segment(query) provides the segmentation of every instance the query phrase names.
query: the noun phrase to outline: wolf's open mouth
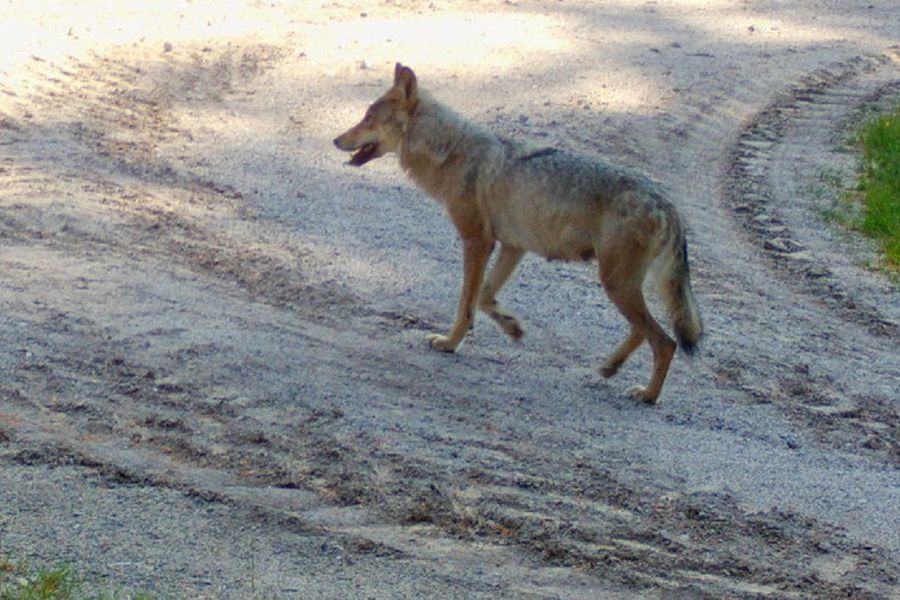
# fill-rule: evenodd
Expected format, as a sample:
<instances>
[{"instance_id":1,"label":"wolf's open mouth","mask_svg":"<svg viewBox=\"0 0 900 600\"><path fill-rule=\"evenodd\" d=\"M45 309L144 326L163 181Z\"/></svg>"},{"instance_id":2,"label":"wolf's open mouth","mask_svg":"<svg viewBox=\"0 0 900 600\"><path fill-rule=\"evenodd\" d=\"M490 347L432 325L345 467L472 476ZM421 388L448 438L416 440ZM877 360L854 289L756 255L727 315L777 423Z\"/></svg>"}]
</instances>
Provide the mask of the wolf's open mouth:
<instances>
[{"instance_id":1,"label":"wolf's open mouth","mask_svg":"<svg viewBox=\"0 0 900 600\"><path fill-rule=\"evenodd\" d=\"M363 145L356 153L352 155L349 164L355 166L360 166L377 157L377 152L379 148L379 144L377 142Z\"/></svg>"}]
</instances>

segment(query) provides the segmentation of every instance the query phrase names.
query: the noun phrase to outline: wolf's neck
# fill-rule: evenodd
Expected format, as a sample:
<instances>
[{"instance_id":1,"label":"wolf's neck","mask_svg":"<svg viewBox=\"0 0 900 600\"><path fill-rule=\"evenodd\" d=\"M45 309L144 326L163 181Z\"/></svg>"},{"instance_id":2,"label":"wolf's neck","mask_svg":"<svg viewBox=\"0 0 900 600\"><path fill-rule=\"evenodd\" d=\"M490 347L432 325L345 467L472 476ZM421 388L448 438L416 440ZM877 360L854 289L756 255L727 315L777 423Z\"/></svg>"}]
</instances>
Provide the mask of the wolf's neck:
<instances>
[{"instance_id":1,"label":"wolf's neck","mask_svg":"<svg viewBox=\"0 0 900 600\"><path fill-rule=\"evenodd\" d=\"M468 164L493 136L433 99L425 92L420 92L419 103L409 122L399 156L401 166L417 184L439 199L446 200L454 194L465 193Z\"/></svg>"}]
</instances>

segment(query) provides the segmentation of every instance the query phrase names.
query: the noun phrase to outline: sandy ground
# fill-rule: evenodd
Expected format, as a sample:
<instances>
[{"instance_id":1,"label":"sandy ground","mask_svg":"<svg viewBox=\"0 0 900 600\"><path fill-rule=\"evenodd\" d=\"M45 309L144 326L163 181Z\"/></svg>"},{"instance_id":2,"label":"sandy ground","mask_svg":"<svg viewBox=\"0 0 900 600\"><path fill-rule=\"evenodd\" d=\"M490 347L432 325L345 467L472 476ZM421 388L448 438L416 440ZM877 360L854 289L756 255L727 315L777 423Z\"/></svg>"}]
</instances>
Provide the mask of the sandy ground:
<instances>
[{"instance_id":1,"label":"sandy ground","mask_svg":"<svg viewBox=\"0 0 900 600\"><path fill-rule=\"evenodd\" d=\"M869 110L900 97L900 10L894 0L779 2L696 0L573 2L399 0L367 2L234 3L166 0L141 7L89 2L0 2L0 552L29 560L71 563L98 589L146 590L161 598L900 598L900 296L869 266L871 249L822 222L839 185L852 186L854 159L843 144L851 125ZM594 368L625 332L625 324L599 291L594 268L527 259L503 296L527 327L523 344L512 344L482 317L457 355L432 353L423 338L451 324L460 276L460 247L440 208L407 183L392 158L352 170L330 144L389 83L396 59L410 65L436 97L500 132L608 158L643 169L665 185L688 220L694 286L709 334L697 358L677 356L659 407L641 406L623 393L650 371L645 349L613 380L601 380Z\"/></svg>"}]
</instances>

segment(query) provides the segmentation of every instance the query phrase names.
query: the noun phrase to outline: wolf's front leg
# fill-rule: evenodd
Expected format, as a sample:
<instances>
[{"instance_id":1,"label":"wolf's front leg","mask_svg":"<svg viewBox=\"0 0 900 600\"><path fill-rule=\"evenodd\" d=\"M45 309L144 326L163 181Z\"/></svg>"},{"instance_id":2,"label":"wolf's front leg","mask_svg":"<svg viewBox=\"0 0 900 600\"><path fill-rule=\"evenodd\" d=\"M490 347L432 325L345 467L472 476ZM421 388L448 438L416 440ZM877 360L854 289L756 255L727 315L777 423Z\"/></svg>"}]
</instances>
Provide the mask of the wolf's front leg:
<instances>
[{"instance_id":1,"label":"wolf's front leg","mask_svg":"<svg viewBox=\"0 0 900 600\"><path fill-rule=\"evenodd\" d=\"M435 334L427 336L432 348L446 352L453 352L462 340L472 325L476 301L480 293L486 265L493 249L493 242L476 239L464 239L464 277L457 314L456 322L446 336Z\"/></svg>"}]
</instances>

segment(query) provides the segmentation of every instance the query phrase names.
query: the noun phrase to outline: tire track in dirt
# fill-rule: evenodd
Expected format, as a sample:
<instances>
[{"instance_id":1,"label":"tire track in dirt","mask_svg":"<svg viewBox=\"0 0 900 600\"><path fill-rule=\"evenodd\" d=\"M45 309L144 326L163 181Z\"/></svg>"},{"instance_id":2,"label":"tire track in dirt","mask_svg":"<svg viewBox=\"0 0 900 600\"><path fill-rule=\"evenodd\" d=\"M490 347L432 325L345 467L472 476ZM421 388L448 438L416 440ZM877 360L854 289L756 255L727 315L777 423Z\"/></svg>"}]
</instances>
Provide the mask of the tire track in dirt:
<instances>
[{"instance_id":1,"label":"tire track in dirt","mask_svg":"<svg viewBox=\"0 0 900 600\"><path fill-rule=\"evenodd\" d=\"M821 69L781 93L780 98L761 111L745 127L731 156L726 193L731 209L768 258L776 265L787 281L795 285L799 283L805 293L816 296L844 319L863 326L872 334L889 338L900 335L900 323L881 313L871 300L853 298L859 294L844 288L821 261L816 259L790 230L782 217L772 213L782 209L774 200L773 188L780 184L772 178L772 159L776 146L784 143L785 134L802 119L804 127L833 130L833 106L842 107L845 112L885 95L897 94L900 84L896 81L886 83L874 91L858 84L859 75L894 65L887 56L857 58L848 62Z\"/></svg>"},{"instance_id":2,"label":"tire track in dirt","mask_svg":"<svg viewBox=\"0 0 900 600\"><path fill-rule=\"evenodd\" d=\"M846 243L829 234L825 223L810 224L809 219L823 219L818 214L824 207L806 199L811 168L804 160L814 147L835 147L829 156L836 163L847 158L835 155L848 138L861 107L872 105L883 99L900 98L900 76L895 61L887 55L863 56L821 68L779 93L778 97L746 123L729 157L725 186L726 203L746 234L783 283L825 307L851 327L861 327L888 347L900 337L900 323L897 319L898 291L875 274L867 277L853 276L853 288L847 285L846 271L859 269L849 257ZM891 398L857 394L849 398L835 390L826 378L812 376L806 366L800 365L780 376L774 398L793 419L806 423L826 441L835 431L862 439L864 448L888 455L888 460L900 466L900 413ZM718 373L754 396L760 391L742 381L736 370L725 367Z\"/></svg>"},{"instance_id":3,"label":"tire track in dirt","mask_svg":"<svg viewBox=\"0 0 900 600\"><path fill-rule=\"evenodd\" d=\"M372 511L413 535L412 528L431 527L462 540L514 544L549 566L571 568L635 588L675 588L724 597L741 597L749 594L800 597L814 592L820 598L880 597L876 588L866 591L875 581L893 581L876 548L860 548L818 528L814 522L779 513L749 513L721 495L696 493L687 496L639 488L621 480L616 465L594 466L584 464L570 470L547 458L541 447L526 448L517 442L498 442L488 447L476 440L476 449L461 435L448 434L443 445L481 457L459 471L459 462L411 459L371 440L356 438L351 446L340 442L340 411L324 414L301 411L277 432L242 410L229 414L204 399L205 389L192 390L173 383L160 385L141 368L114 357L105 364L71 365L68 373L53 375L61 367L44 361L38 370L52 382L68 376L79 379L92 372L102 379L109 394L95 402L121 408L101 416L89 406L47 406L51 413L65 413L67 425L57 443L23 455L22 460L70 461L95 467L121 481L173 487L209 500L255 504L263 519L303 530L316 530L312 513L329 504ZM392 536L384 537L376 527L345 527L344 540L355 552L410 552ZM113 459L103 444L109 439L126 439L135 452L157 451L171 461L171 470L148 471L145 464ZM196 475L210 468L240 479L240 491ZM265 489L300 490L287 510L272 503ZM120 426L96 430L97 418ZM842 564L839 578L829 572L834 564ZM52 414L42 417L45 427L56 419ZM451 483L460 479L470 483L462 489ZM851 580L868 582L864 588L847 582ZM340 531L331 522L323 530ZM71 437L71 430L82 432L84 437Z\"/></svg>"},{"instance_id":4,"label":"tire track in dirt","mask_svg":"<svg viewBox=\"0 0 900 600\"><path fill-rule=\"evenodd\" d=\"M18 111L6 114L0 142L18 155L0 158L3 178L16 189L17 201L3 207L0 224L6 237L40 239L42 244L96 254L110 251L166 257L195 270L230 280L272 304L323 315L323 306L351 308L357 301L335 282L310 277L305 268L314 266L310 251L288 238L272 239L271 232L256 226L239 190L209 180L192 172L191 156L161 157L157 147L171 139L192 140L190 126L173 114L177 106L217 105L280 59L275 47L253 45L243 48L226 47L215 51L208 45L141 62L116 56L97 56L60 66L35 58L34 79L45 82L32 91L8 92L19 99ZM69 203L75 193L91 195L86 204ZM48 146L57 150L54 156L42 156ZM40 113L53 116L52 120L35 118Z\"/></svg>"}]
</instances>

